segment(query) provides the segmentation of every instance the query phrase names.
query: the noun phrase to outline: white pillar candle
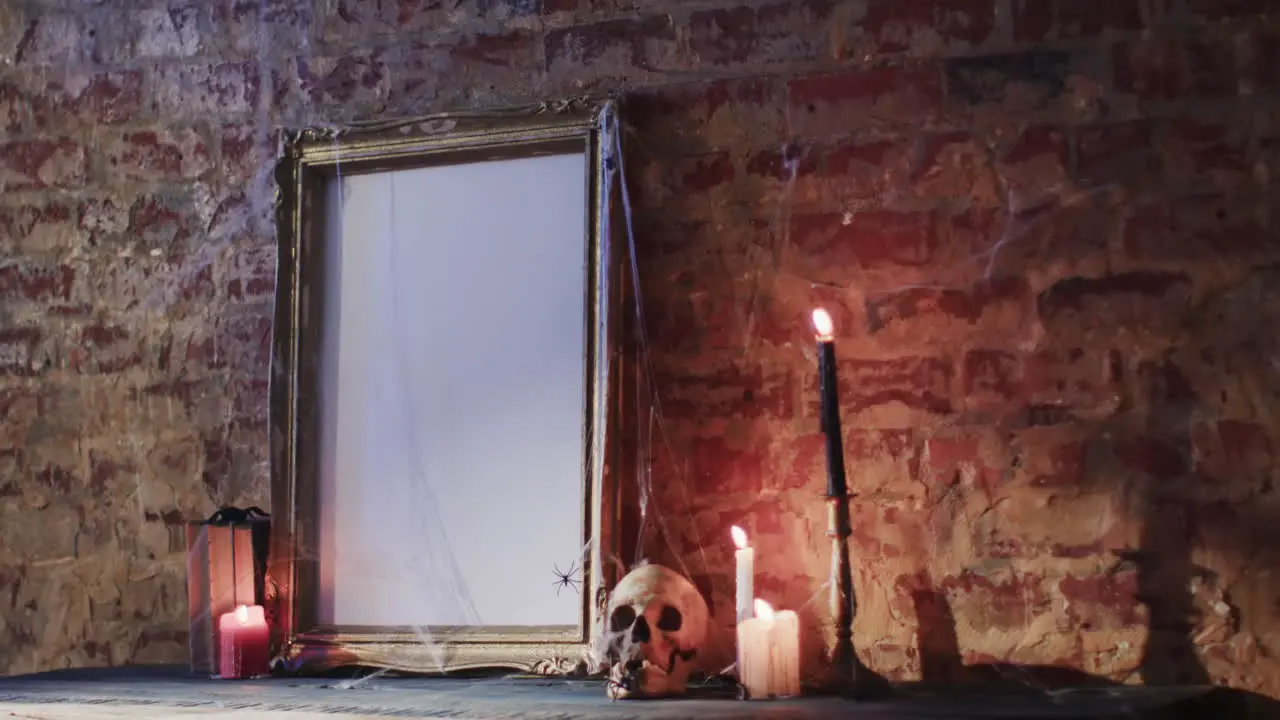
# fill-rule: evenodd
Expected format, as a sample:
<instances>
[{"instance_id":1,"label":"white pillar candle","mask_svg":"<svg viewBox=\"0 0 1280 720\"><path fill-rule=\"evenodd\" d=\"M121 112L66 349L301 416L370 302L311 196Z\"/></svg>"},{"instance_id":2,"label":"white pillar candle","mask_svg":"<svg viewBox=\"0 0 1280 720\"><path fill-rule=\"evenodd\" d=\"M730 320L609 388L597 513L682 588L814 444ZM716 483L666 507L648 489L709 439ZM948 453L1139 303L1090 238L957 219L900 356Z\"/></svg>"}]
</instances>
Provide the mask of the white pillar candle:
<instances>
[{"instance_id":1,"label":"white pillar candle","mask_svg":"<svg viewBox=\"0 0 1280 720\"><path fill-rule=\"evenodd\" d=\"M754 584L754 549L748 546L746 532L737 526L732 526L731 531L732 538L736 548L735 554L736 568L736 617L738 622L751 618L753 614Z\"/></svg>"},{"instance_id":2,"label":"white pillar candle","mask_svg":"<svg viewBox=\"0 0 1280 720\"><path fill-rule=\"evenodd\" d=\"M739 681L746 689L748 699L795 697L801 695L799 661L799 616L793 611L774 612L767 602L757 599L755 603L755 617L739 623L737 628Z\"/></svg>"}]
</instances>

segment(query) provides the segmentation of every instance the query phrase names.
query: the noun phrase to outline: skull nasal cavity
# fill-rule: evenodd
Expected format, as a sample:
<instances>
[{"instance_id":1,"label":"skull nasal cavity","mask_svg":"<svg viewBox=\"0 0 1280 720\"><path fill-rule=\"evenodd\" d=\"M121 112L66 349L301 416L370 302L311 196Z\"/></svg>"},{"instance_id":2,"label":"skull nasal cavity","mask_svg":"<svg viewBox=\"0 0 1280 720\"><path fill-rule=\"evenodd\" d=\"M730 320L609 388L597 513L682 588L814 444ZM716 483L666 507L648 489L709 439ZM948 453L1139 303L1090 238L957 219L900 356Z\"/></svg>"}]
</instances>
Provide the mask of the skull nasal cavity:
<instances>
[{"instance_id":1,"label":"skull nasal cavity","mask_svg":"<svg viewBox=\"0 0 1280 720\"><path fill-rule=\"evenodd\" d=\"M680 612L677 608L670 606L663 606L657 622L658 629L667 632L675 632L679 630L682 624L682 617Z\"/></svg>"},{"instance_id":2,"label":"skull nasal cavity","mask_svg":"<svg viewBox=\"0 0 1280 720\"><path fill-rule=\"evenodd\" d=\"M647 621L645 617L641 616L637 620L632 629L632 634L631 638L633 643L646 643L650 641L651 637L650 629Z\"/></svg>"}]
</instances>

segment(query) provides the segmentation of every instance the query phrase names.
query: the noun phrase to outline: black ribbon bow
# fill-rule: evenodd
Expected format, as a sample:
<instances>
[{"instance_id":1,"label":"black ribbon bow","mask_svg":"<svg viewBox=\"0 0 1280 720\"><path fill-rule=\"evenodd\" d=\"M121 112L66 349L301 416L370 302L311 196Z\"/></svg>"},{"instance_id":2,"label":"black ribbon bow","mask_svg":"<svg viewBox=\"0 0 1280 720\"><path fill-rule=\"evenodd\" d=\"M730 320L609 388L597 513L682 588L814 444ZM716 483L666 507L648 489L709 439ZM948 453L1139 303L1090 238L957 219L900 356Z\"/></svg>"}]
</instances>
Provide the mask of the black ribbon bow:
<instances>
[{"instance_id":1,"label":"black ribbon bow","mask_svg":"<svg viewBox=\"0 0 1280 720\"><path fill-rule=\"evenodd\" d=\"M228 506L220 508L211 515L203 524L211 525L234 524L249 522L259 519L266 519L270 517L266 512L256 506L243 509Z\"/></svg>"}]
</instances>

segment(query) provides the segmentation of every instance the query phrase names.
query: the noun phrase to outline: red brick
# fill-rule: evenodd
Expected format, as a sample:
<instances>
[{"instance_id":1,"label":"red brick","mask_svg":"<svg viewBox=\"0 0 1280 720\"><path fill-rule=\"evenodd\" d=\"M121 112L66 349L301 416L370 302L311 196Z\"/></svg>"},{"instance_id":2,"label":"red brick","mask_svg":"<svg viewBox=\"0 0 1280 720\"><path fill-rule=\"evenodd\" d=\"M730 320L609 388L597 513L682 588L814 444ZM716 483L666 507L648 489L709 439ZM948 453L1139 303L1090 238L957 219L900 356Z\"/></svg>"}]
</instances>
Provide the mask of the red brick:
<instances>
[{"instance_id":1,"label":"red brick","mask_svg":"<svg viewBox=\"0 0 1280 720\"><path fill-rule=\"evenodd\" d=\"M1187 117L1173 121L1161 146L1164 160L1162 166L1166 180L1173 185L1188 186L1205 185L1227 188L1239 185L1248 180L1252 171L1248 138L1245 131L1220 123Z\"/></svg>"},{"instance_id":2,"label":"red brick","mask_svg":"<svg viewBox=\"0 0 1280 720\"><path fill-rule=\"evenodd\" d=\"M61 68L78 65L92 61L94 56L95 34L90 25L90 16L83 12L58 12L47 10L32 17L13 55L13 65L51 66ZM7 14L6 19L14 16Z\"/></svg>"},{"instance_id":3,"label":"red brick","mask_svg":"<svg viewBox=\"0 0 1280 720\"><path fill-rule=\"evenodd\" d=\"M1003 202L988 151L967 131L927 135L920 148L920 157L911 178L917 194L924 197L948 200L965 196L973 205L990 206Z\"/></svg>"},{"instance_id":4,"label":"red brick","mask_svg":"<svg viewBox=\"0 0 1280 720\"><path fill-rule=\"evenodd\" d=\"M381 54L375 52L340 57L335 59L323 58L297 58L295 64L301 92L314 104L364 104L385 92L382 87L389 79L389 70Z\"/></svg>"},{"instance_id":5,"label":"red brick","mask_svg":"<svg viewBox=\"0 0 1280 720\"><path fill-rule=\"evenodd\" d=\"M1179 442L1152 436L1139 436L1120 439L1115 443L1115 454L1124 467L1133 472L1140 473L1156 480L1169 481L1184 475L1191 468L1185 449Z\"/></svg>"},{"instance_id":6,"label":"red brick","mask_svg":"<svg viewBox=\"0 0 1280 720\"><path fill-rule=\"evenodd\" d=\"M874 51L881 53L898 53L912 51L918 45L932 48L938 42L948 49L966 48L981 45L991 38L995 27L996 3L992 0L954 0L944 3L938 3L931 0L869 0L865 16L858 20L856 28L872 37Z\"/></svg>"},{"instance_id":7,"label":"red brick","mask_svg":"<svg viewBox=\"0 0 1280 720\"><path fill-rule=\"evenodd\" d=\"M219 134L220 160L220 175L231 185L251 186L258 177L273 170L281 132L276 128L266 128L256 125L235 124L222 127Z\"/></svg>"},{"instance_id":8,"label":"red brick","mask_svg":"<svg viewBox=\"0 0 1280 720\"><path fill-rule=\"evenodd\" d=\"M1139 575L1135 570L1124 570L1085 576L1068 575L1058 582L1058 591L1065 599L1072 626L1088 630L1114 629L1141 624L1146 620L1146 616L1139 598Z\"/></svg>"},{"instance_id":9,"label":"red brick","mask_svg":"<svg viewBox=\"0 0 1280 720\"><path fill-rule=\"evenodd\" d=\"M201 477L208 496L218 504L222 504L226 498L226 491L233 466L234 449L230 442L220 437L215 438L206 438L204 442L204 457L203 468Z\"/></svg>"},{"instance_id":10,"label":"red brick","mask_svg":"<svg viewBox=\"0 0 1280 720\"><path fill-rule=\"evenodd\" d=\"M38 252L56 249L66 250L79 245L82 239L78 230L78 214L75 205L55 202L44 204L30 203L17 207L0 207L0 247L9 250Z\"/></svg>"},{"instance_id":11,"label":"red brick","mask_svg":"<svg viewBox=\"0 0 1280 720\"><path fill-rule=\"evenodd\" d=\"M200 369L220 369L229 368L246 376L265 376L270 364L273 319L269 308L253 305L230 307L221 314L215 326L188 340L185 345L185 364Z\"/></svg>"},{"instance_id":12,"label":"red brick","mask_svg":"<svg viewBox=\"0 0 1280 720\"><path fill-rule=\"evenodd\" d=\"M821 154L826 157L820 174L826 194L846 201L853 198L881 198L899 193L907 185L916 156L916 145L914 141L902 139L881 139L877 140L856 140L824 148Z\"/></svg>"},{"instance_id":13,"label":"red brick","mask_svg":"<svg viewBox=\"0 0 1280 720\"><path fill-rule=\"evenodd\" d=\"M759 366L726 368L717 372L692 373L687 370L680 371L674 368L659 369L655 389L662 396L663 411L670 419L697 421L705 426L730 420L745 419L785 418L793 415L795 407L795 385L790 374L782 370L767 372Z\"/></svg>"},{"instance_id":14,"label":"red brick","mask_svg":"<svg viewBox=\"0 0 1280 720\"><path fill-rule=\"evenodd\" d=\"M1098 441L1088 425L1073 419L1068 423L1046 426L1016 428L1001 436L1011 459L1010 466L1014 480L1021 485L1052 489L1069 489L1082 493L1098 485L1098 468L1089 462L1092 455L1103 455L1092 450Z\"/></svg>"},{"instance_id":15,"label":"red brick","mask_svg":"<svg viewBox=\"0 0 1280 720\"><path fill-rule=\"evenodd\" d=\"M86 75L77 73L33 73L0 82L0 128L12 134L36 130L45 137L74 125L78 132L86 122L93 125L117 124L134 120L142 108L142 75L139 70L100 72Z\"/></svg>"},{"instance_id":16,"label":"red brick","mask_svg":"<svg viewBox=\"0 0 1280 720\"><path fill-rule=\"evenodd\" d=\"M669 14L644 17L611 19L589 24L554 30L547 33L545 41L545 57L548 68L554 73L574 74L572 69L599 66L598 70L591 70L594 76L628 74L636 70L648 70L658 68L676 43L676 30Z\"/></svg>"},{"instance_id":17,"label":"red brick","mask_svg":"<svg viewBox=\"0 0 1280 720\"><path fill-rule=\"evenodd\" d=\"M1048 319L1060 313L1071 310L1082 313L1092 310L1101 310L1096 303L1110 304L1116 299L1128 296L1160 299L1185 296L1189 292L1190 280L1186 275L1179 273L1148 271L1137 271L1095 278L1075 277L1061 280L1041 293L1038 304L1041 316Z\"/></svg>"},{"instance_id":18,"label":"red brick","mask_svg":"<svg viewBox=\"0 0 1280 720\"><path fill-rule=\"evenodd\" d=\"M672 170L673 178L672 190L678 194L697 195L729 183L735 178L734 165L727 152L716 152L705 155L687 158Z\"/></svg>"},{"instance_id":19,"label":"red brick","mask_svg":"<svg viewBox=\"0 0 1280 720\"><path fill-rule=\"evenodd\" d=\"M832 7L830 0L789 0L784 2L754 7L737 7L696 11L689 16L689 48L697 63L714 66L803 61L816 59L823 54Z\"/></svg>"},{"instance_id":20,"label":"red brick","mask_svg":"<svg viewBox=\"0 0 1280 720\"><path fill-rule=\"evenodd\" d=\"M92 291L86 294L96 298L113 298L113 305L131 309L142 308L152 310L169 307L173 303L208 302L214 295L212 267L208 259L201 261L189 259L176 252L171 252L165 256L115 257L94 272L90 280Z\"/></svg>"},{"instance_id":21,"label":"red brick","mask_svg":"<svg viewBox=\"0 0 1280 720\"><path fill-rule=\"evenodd\" d=\"M1060 102L1068 91L1068 79L1077 72L1078 58L1065 51L1036 49L1031 51L950 58L944 62L947 98L963 107L989 107L992 112L1008 114L1044 110Z\"/></svg>"},{"instance_id":22,"label":"red brick","mask_svg":"<svg viewBox=\"0 0 1280 720\"><path fill-rule=\"evenodd\" d=\"M200 133L192 129L157 131L137 131L124 133L107 153L107 165L111 177L154 181L195 179L208 172L212 165L208 148L205 140Z\"/></svg>"},{"instance_id":23,"label":"red brick","mask_svg":"<svg viewBox=\"0 0 1280 720\"><path fill-rule=\"evenodd\" d=\"M1014 38L1018 41L1037 41L1047 39L1074 39L1098 37L1107 34L1136 32L1144 27L1141 0L1015 0L1013 11Z\"/></svg>"},{"instance_id":24,"label":"red brick","mask_svg":"<svg viewBox=\"0 0 1280 720\"><path fill-rule=\"evenodd\" d=\"M1188 0L1188 11L1198 19L1217 21L1231 19L1262 19L1268 15L1274 16L1277 12L1277 8L1272 0Z\"/></svg>"},{"instance_id":25,"label":"red brick","mask_svg":"<svg viewBox=\"0 0 1280 720\"><path fill-rule=\"evenodd\" d=\"M941 488L957 483L972 483L978 487L990 491L1003 485L1009 462L1006 456L1006 443L990 429L976 428L960 428L935 435L925 441L921 459L925 478L932 488Z\"/></svg>"},{"instance_id":26,"label":"red brick","mask_svg":"<svg viewBox=\"0 0 1280 720\"><path fill-rule=\"evenodd\" d=\"M1014 39L1020 42L1039 41L1049 38L1054 31L1056 0L1013 0L1012 9Z\"/></svg>"},{"instance_id":27,"label":"red brick","mask_svg":"<svg viewBox=\"0 0 1280 720\"><path fill-rule=\"evenodd\" d=\"M38 328L30 327L10 328L0 329L0 375L33 375L38 371L33 365L36 348L42 337L42 333Z\"/></svg>"},{"instance_id":28,"label":"red brick","mask_svg":"<svg viewBox=\"0 0 1280 720\"><path fill-rule=\"evenodd\" d=\"M1237 41L1237 46L1241 94L1265 92L1274 92L1280 88L1280 35L1276 31L1273 23L1256 28L1245 37Z\"/></svg>"},{"instance_id":29,"label":"red brick","mask_svg":"<svg viewBox=\"0 0 1280 720\"><path fill-rule=\"evenodd\" d=\"M1150 120L1142 119L1132 121L1085 127L1078 130L1075 138L1076 176L1081 181L1097 184L1145 180L1158 172L1158 160L1153 150L1153 129Z\"/></svg>"},{"instance_id":30,"label":"red brick","mask_svg":"<svg viewBox=\"0 0 1280 720\"><path fill-rule=\"evenodd\" d=\"M138 242L147 248L170 248L181 245L194 236L200 229L186 198L168 193L158 193L143 196L133 202L128 211L128 233Z\"/></svg>"},{"instance_id":31,"label":"red brick","mask_svg":"<svg viewBox=\"0 0 1280 720\"><path fill-rule=\"evenodd\" d=\"M65 496L79 489L84 485L74 471L59 465L49 464L34 470L32 477L36 484L51 491L56 494Z\"/></svg>"},{"instance_id":32,"label":"red brick","mask_svg":"<svg viewBox=\"0 0 1280 720\"><path fill-rule=\"evenodd\" d=\"M236 190L229 193L219 201L208 221L206 232L210 238L217 240L233 238L246 234L254 228L255 221L269 223L274 219L270 217L271 205L261 201L259 196L240 190Z\"/></svg>"},{"instance_id":33,"label":"red brick","mask_svg":"<svg viewBox=\"0 0 1280 720\"><path fill-rule=\"evenodd\" d=\"M227 289L228 296L234 300L245 300L266 299L274 296L277 266L277 253L274 247L247 250L239 255L234 277L228 282Z\"/></svg>"},{"instance_id":34,"label":"red brick","mask_svg":"<svg viewBox=\"0 0 1280 720\"><path fill-rule=\"evenodd\" d=\"M708 207L709 199L719 200L731 189L738 173L729 152L718 151L705 154L684 156L659 161L655 159L641 166L641 172L636 175L645 178L643 182L635 183L631 195L631 204L644 213L674 208L692 208L684 215L695 218Z\"/></svg>"},{"instance_id":35,"label":"red brick","mask_svg":"<svg viewBox=\"0 0 1280 720\"><path fill-rule=\"evenodd\" d=\"M1066 136L1062 131L1051 127L1038 126L1025 129L1014 143L1004 152L999 161L1000 174L1008 192L1020 197L1021 203L1033 203L1044 195L1055 199L1060 191L1044 189L1060 187L1069 177L1070 153Z\"/></svg>"},{"instance_id":36,"label":"red brick","mask_svg":"<svg viewBox=\"0 0 1280 720\"><path fill-rule=\"evenodd\" d=\"M745 169L747 174L785 182L815 176L818 172L820 160L817 153L792 142L780 148L763 150L753 153L747 158Z\"/></svg>"},{"instance_id":37,"label":"red brick","mask_svg":"<svg viewBox=\"0 0 1280 720\"><path fill-rule=\"evenodd\" d=\"M70 265L46 266L30 264L12 264L0 268L0 297L10 301L48 302L55 301L70 301L76 277L75 271Z\"/></svg>"},{"instance_id":38,"label":"red brick","mask_svg":"<svg viewBox=\"0 0 1280 720\"><path fill-rule=\"evenodd\" d=\"M808 75L792 79L788 84L790 108L794 131L804 135L847 134L863 126L887 123L908 122L915 126L927 126L941 111L943 100L943 79L939 68L927 65L918 67L886 68Z\"/></svg>"},{"instance_id":39,"label":"red brick","mask_svg":"<svg viewBox=\"0 0 1280 720\"><path fill-rule=\"evenodd\" d=\"M237 428L244 429L263 429L267 427L270 415L269 406L269 382L265 379L240 380L233 386L232 401L232 418ZM267 374L267 368L260 368L260 374L265 378Z\"/></svg>"},{"instance_id":40,"label":"red brick","mask_svg":"<svg viewBox=\"0 0 1280 720\"><path fill-rule=\"evenodd\" d=\"M982 282L966 289L949 289L917 288L868 297L867 305L868 331L875 333L896 324L912 320L941 317L963 321L972 324L978 321L990 310L1006 304L1020 306L1029 302L1029 287L1023 278L1001 278Z\"/></svg>"},{"instance_id":41,"label":"red brick","mask_svg":"<svg viewBox=\"0 0 1280 720\"><path fill-rule=\"evenodd\" d=\"M78 188L86 182L87 158L83 145L69 138L17 141L0 145L0 188L11 191L55 188L66 189Z\"/></svg>"},{"instance_id":42,"label":"red brick","mask_svg":"<svg viewBox=\"0 0 1280 720\"><path fill-rule=\"evenodd\" d=\"M865 429L846 425L843 448L851 470L849 479L851 491L857 493L875 493L882 490L892 492L904 482L917 482L919 477L920 457L920 444L916 441L914 431L897 429ZM793 454L788 457L789 465L778 474L797 479L793 483L779 489L810 489L817 493L825 492L826 483L826 435L816 429L813 433L800 436L786 444Z\"/></svg>"},{"instance_id":43,"label":"red brick","mask_svg":"<svg viewBox=\"0 0 1280 720\"><path fill-rule=\"evenodd\" d=\"M143 364L139 344L130 331L120 325L100 325L86 326L80 330L77 345L70 350L71 364L75 371L84 374L105 374L116 373Z\"/></svg>"},{"instance_id":44,"label":"red brick","mask_svg":"<svg viewBox=\"0 0 1280 720\"><path fill-rule=\"evenodd\" d=\"M0 81L0 130L10 135L15 135L19 133L26 127L33 124L30 119L31 104L30 99L17 84L11 81Z\"/></svg>"},{"instance_id":45,"label":"red brick","mask_svg":"<svg viewBox=\"0 0 1280 720\"><path fill-rule=\"evenodd\" d=\"M1124 226L1123 245L1127 256L1138 260L1154 262L1197 262L1259 259L1273 252L1273 242L1268 230L1261 224L1251 200L1210 193L1191 196L1163 198L1136 206Z\"/></svg>"},{"instance_id":46,"label":"red brick","mask_svg":"<svg viewBox=\"0 0 1280 720\"><path fill-rule=\"evenodd\" d=\"M914 356L906 356L885 360L838 359L839 385L842 410L856 412L891 403L898 403L908 408L938 414L947 414L952 411L951 386L953 370L949 361L942 358ZM813 406L817 404L817 377L816 369L806 384L806 395Z\"/></svg>"},{"instance_id":47,"label":"red brick","mask_svg":"<svg viewBox=\"0 0 1280 720\"><path fill-rule=\"evenodd\" d=\"M439 98L435 103L479 105L514 104L524 98L530 102L539 85L528 81L529 69L541 65L542 36L531 32L515 31L498 34L477 34L458 39L411 46L403 51L399 58L389 54L384 59L388 69L388 103L422 113L432 110L432 98ZM363 91L372 100L381 83L367 85Z\"/></svg>"},{"instance_id":48,"label":"red brick","mask_svg":"<svg viewBox=\"0 0 1280 720\"><path fill-rule=\"evenodd\" d=\"M1051 156L1057 165L1067 166L1069 153L1065 136L1058 128L1038 126L1025 129L1013 144L1002 154L1002 162L1006 164L1018 164L1033 161L1043 156Z\"/></svg>"},{"instance_id":49,"label":"red brick","mask_svg":"<svg viewBox=\"0 0 1280 720\"><path fill-rule=\"evenodd\" d=\"M1236 420L1221 420L1214 422L1200 423L1192 430L1196 473L1217 483L1234 484L1269 481L1274 459L1274 444L1265 427L1252 422Z\"/></svg>"},{"instance_id":50,"label":"red brick","mask_svg":"<svg viewBox=\"0 0 1280 720\"><path fill-rule=\"evenodd\" d=\"M1146 409L1154 415L1159 415L1167 411L1185 408L1194 404L1198 397L1191 381L1180 365L1174 362L1172 358L1164 357L1159 359L1147 360L1139 363L1133 374L1134 393L1146 404Z\"/></svg>"},{"instance_id":51,"label":"red brick","mask_svg":"<svg viewBox=\"0 0 1280 720\"><path fill-rule=\"evenodd\" d=\"M731 495L750 495L761 492L763 488L764 464L761 454L754 449L734 447L723 437L700 437L692 439L689 454L690 481L692 485L688 490L698 495L724 496Z\"/></svg>"},{"instance_id":52,"label":"red brick","mask_svg":"<svg viewBox=\"0 0 1280 720\"><path fill-rule=\"evenodd\" d=\"M101 72L91 75L86 81L74 82L51 78L47 87L33 106L34 117L39 126L55 125L60 116L90 117L94 123L119 124L133 121L142 110L142 72L137 70Z\"/></svg>"},{"instance_id":53,"label":"red brick","mask_svg":"<svg viewBox=\"0 0 1280 720\"><path fill-rule=\"evenodd\" d=\"M1115 82L1118 89L1135 95L1142 100L1158 101L1229 96L1235 93L1237 72L1232 51L1226 46L1199 40L1186 40L1170 37L1155 37L1139 41L1118 44L1114 52Z\"/></svg>"},{"instance_id":54,"label":"red brick","mask_svg":"<svg viewBox=\"0 0 1280 720\"><path fill-rule=\"evenodd\" d=\"M1025 421L1030 425L1051 425L1073 420L1077 417L1093 418L1100 414L1107 415L1116 405L1117 399L1124 390L1120 356L1093 346L1087 349L1066 346L1039 351L1026 358L1024 366L1024 397L1030 408Z\"/></svg>"},{"instance_id":55,"label":"red brick","mask_svg":"<svg viewBox=\"0 0 1280 720\"><path fill-rule=\"evenodd\" d=\"M510 32L498 35L477 34L451 46L451 55L462 75L473 75L471 71L485 66L489 66L526 71L528 67L536 61L538 55L536 34L525 32Z\"/></svg>"},{"instance_id":56,"label":"red brick","mask_svg":"<svg viewBox=\"0 0 1280 720\"><path fill-rule=\"evenodd\" d=\"M842 215L796 215L791 218L790 237L794 248L805 260L815 265L832 269L843 277L856 270L884 267L916 267L928 264L936 252L938 243L934 215L930 213L907 213L873 210Z\"/></svg>"},{"instance_id":57,"label":"red brick","mask_svg":"<svg viewBox=\"0 0 1280 720\"><path fill-rule=\"evenodd\" d=\"M969 407L1005 407L1017 401L1022 394L1023 370L1021 359L1017 354L999 350L972 350L965 353L963 365L964 388Z\"/></svg>"},{"instance_id":58,"label":"red brick","mask_svg":"<svg viewBox=\"0 0 1280 720\"><path fill-rule=\"evenodd\" d=\"M122 489L117 484L121 475L134 475L138 472L136 466L129 462L113 457L108 453L98 450L90 450L90 454L88 489L93 497L104 498Z\"/></svg>"},{"instance_id":59,"label":"red brick","mask_svg":"<svg viewBox=\"0 0 1280 720\"><path fill-rule=\"evenodd\" d=\"M786 123L782 82L765 76L664 85L635 92L627 97L625 113L628 123L637 129L635 137L642 138L641 145L647 152L665 155L732 149L739 152L745 147L759 146L761 137L784 137Z\"/></svg>"},{"instance_id":60,"label":"red brick","mask_svg":"<svg viewBox=\"0 0 1280 720\"><path fill-rule=\"evenodd\" d=\"M1050 602L1041 580L1033 575L1009 575L992 577L972 570L966 570L958 574L940 578L938 585L952 602L955 615L966 619L967 625L979 631L1025 628L1033 617L1049 610Z\"/></svg>"},{"instance_id":61,"label":"red brick","mask_svg":"<svg viewBox=\"0 0 1280 720\"><path fill-rule=\"evenodd\" d=\"M225 43L235 52L250 56L258 52L260 39L264 34L272 39L274 47L304 47L308 39L307 35L315 20L311 5L307 0L229 0L212 7L212 24L222 32Z\"/></svg>"},{"instance_id":62,"label":"red brick","mask_svg":"<svg viewBox=\"0 0 1280 720\"><path fill-rule=\"evenodd\" d=\"M159 65L153 75L156 109L170 117L200 118L209 115L224 117L231 115L245 115L257 108L262 79L257 61L214 64L196 64L181 66Z\"/></svg>"}]
</instances>

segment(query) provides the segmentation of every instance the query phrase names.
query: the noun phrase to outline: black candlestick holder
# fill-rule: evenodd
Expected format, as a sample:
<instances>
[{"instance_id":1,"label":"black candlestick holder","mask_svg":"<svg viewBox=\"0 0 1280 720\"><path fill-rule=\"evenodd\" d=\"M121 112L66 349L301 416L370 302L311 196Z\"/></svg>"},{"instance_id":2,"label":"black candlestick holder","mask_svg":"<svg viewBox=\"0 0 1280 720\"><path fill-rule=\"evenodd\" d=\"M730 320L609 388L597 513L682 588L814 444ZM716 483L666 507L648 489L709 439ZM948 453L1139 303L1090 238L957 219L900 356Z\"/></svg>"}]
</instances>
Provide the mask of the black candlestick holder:
<instances>
[{"instance_id":1,"label":"black candlestick holder","mask_svg":"<svg viewBox=\"0 0 1280 720\"><path fill-rule=\"evenodd\" d=\"M856 654L852 637L852 625L856 608L856 594L853 586L849 541L852 532L849 512L850 494L847 487L838 399L834 342L829 339L819 339L819 361L821 404L821 428L826 437L826 448L828 475L827 503L828 509L828 535L832 544L832 564L829 582L829 608L835 641L829 659L829 673L823 684L823 691L855 699L871 699L885 696L890 688L888 682L861 663Z\"/></svg>"}]
</instances>

